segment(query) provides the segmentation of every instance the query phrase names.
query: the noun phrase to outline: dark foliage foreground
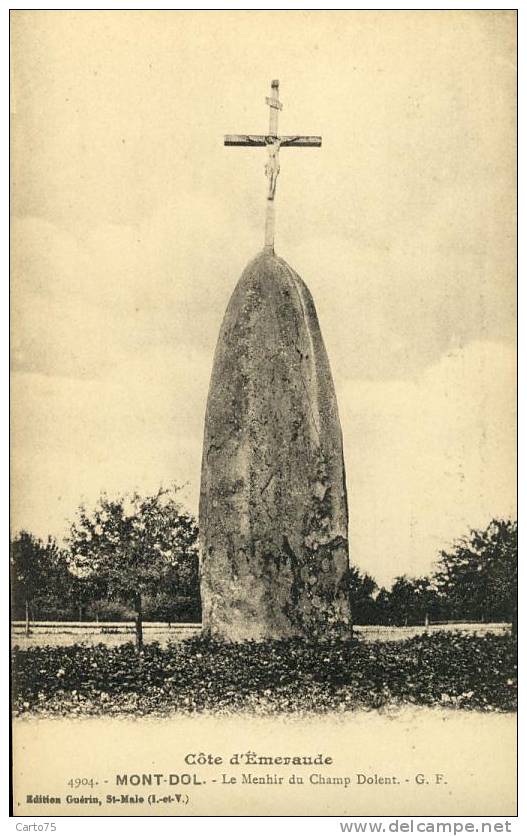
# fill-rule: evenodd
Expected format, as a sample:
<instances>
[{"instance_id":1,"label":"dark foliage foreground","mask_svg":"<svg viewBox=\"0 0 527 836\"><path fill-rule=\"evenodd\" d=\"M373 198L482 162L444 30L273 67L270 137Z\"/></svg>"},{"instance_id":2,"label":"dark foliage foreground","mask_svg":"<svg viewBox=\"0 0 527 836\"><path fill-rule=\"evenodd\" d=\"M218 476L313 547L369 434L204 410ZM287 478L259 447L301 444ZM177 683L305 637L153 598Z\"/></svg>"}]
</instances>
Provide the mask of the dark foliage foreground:
<instances>
[{"instance_id":1,"label":"dark foliage foreground","mask_svg":"<svg viewBox=\"0 0 527 836\"><path fill-rule=\"evenodd\" d=\"M108 649L103 643L97 646L41 647L14 651L14 706L17 714L36 712L49 715L122 714L143 715L207 711L227 713L246 710L260 713L344 711L407 704L509 712L516 709L516 644L510 636L487 635L480 637L444 632L397 642L368 643L357 641L311 644L297 640L225 645L200 637L162 648L156 643L149 644L138 657L131 643Z\"/></svg>"}]
</instances>

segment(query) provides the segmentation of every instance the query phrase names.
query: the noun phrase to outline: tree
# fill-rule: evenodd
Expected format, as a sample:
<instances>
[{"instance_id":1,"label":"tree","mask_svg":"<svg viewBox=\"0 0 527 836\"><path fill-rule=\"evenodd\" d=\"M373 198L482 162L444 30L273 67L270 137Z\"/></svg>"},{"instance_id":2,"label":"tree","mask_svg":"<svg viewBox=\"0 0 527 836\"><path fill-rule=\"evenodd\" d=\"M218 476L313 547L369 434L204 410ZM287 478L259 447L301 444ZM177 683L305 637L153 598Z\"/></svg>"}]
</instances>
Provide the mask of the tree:
<instances>
[{"instance_id":1,"label":"tree","mask_svg":"<svg viewBox=\"0 0 527 836\"><path fill-rule=\"evenodd\" d=\"M389 602L391 615L397 625L402 625L406 626L415 613L415 590L413 580L405 575L396 577L389 594Z\"/></svg>"},{"instance_id":2,"label":"tree","mask_svg":"<svg viewBox=\"0 0 527 836\"><path fill-rule=\"evenodd\" d=\"M181 577L190 576L197 569L197 528L194 518L182 509L176 498L178 487L168 490L160 490L155 494L143 497L136 493L110 498L104 493L100 498L92 512L81 506L71 528L69 542L71 553L70 560L73 571L81 577L95 579L105 584L109 598L122 599L133 606L136 617L136 646L139 651L143 643L143 600L146 595L155 595L170 572L177 569Z\"/></svg>"},{"instance_id":3,"label":"tree","mask_svg":"<svg viewBox=\"0 0 527 836\"><path fill-rule=\"evenodd\" d=\"M389 625L393 623L393 616L391 607L390 592L383 585L379 590L375 600L375 621L371 623L383 625Z\"/></svg>"},{"instance_id":4,"label":"tree","mask_svg":"<svg viewBox=\"0 0 527 836\"><path fill-rule=\"evenodd\" d=\"M413 623L428 626L430 620L439 618L440 609L440 605L438 593L434 578L423 576L412 579L413 589L413 604L414 608Z\"/></svg>"},{"instance_id":5,"label":"tree","mask_svg":"<svg viewBox=\"0 0 527 836\"><path fill-rule=\"evenodd\" d=\"M470 535L459 540L450 552L442 551L435 575L438 590L451 617L485 621L492 620L510 620L515 630L517 615L517 521L493 519L485 530L479 531L472 528Z\"/></svg>"},{"instance_id":6,"label":"tree","mask_svg":"<svg viewBox=\"0 0 527 836\"><path fill-rule=\"evenodd\" d=\"M399 625L407 625L428 624L431 618L437 618L439 611L439 599L434 580L426 576L414 578L403 575L396 578L390 591L380 590L383 594L378 597L379 608L383 608L387 615L390 622Z\"/></svg>"},{"instance_id":7,"label":"tree","mask_svg":"<svg viewBox=\"0 0 527 836\"><path fill-rule=\"evenodd\" d=\"M81 622L86 613L98 619L98 612L97 603L107 597L107 587L105 578L96 573L84 572L80 574L75 570L69 572L70 578L70 583L68 591L68 598L72 609L75 613L77 620ZM70 566L73 570L73 563L70 556Z\"/></svg>"},{"instance_id":8,"label":"tree","mask_svg":"<svg viewBox=\"0 0 527 836\"><path fill-rule=\"evenodd\" d=\"M26 635L29 635L30 620L35 616L34 609L37 604L42 608L55 611L63 606L64 592L67 587L69 575L65 553L59 548L55 540L49 536L46 543L23 529L10 543L10 552L13 612L19 614L23 611L26 624Z\"/></svg>"},{"instance_id":9,"label":"tree","mask_svg":"<svg viewBox=\"0 0 527 836\"><path fill-rule=\"evenodd\" d=\"M374 595L377 589L377 585L374 579L367 573L363 574L355 567L350 567L347 574L349 604L354 624L364 625L375 623L376 605Z\"/></svg>"}]
</instances>

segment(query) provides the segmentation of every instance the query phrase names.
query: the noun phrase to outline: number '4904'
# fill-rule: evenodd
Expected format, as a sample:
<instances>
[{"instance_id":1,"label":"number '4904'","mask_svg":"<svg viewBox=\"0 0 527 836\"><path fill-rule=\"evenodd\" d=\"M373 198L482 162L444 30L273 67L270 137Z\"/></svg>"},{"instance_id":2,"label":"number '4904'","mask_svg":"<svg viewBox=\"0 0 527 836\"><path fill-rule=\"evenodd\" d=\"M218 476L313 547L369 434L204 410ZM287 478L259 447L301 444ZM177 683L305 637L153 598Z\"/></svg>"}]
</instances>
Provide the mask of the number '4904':
<instances>
[{"instance_id":1,"label":"number '4904'","mask_svg":"<svg viewBox=\"0 0 527 836\"><path fill-rule=\"evenodd\" d=\"M92 778L88 778L84 777L85 778L70 778L67 783L67 786L74 788L78 788L82 786L86 786L92 788L99 783Z\"/></svg>"}]
</instances>

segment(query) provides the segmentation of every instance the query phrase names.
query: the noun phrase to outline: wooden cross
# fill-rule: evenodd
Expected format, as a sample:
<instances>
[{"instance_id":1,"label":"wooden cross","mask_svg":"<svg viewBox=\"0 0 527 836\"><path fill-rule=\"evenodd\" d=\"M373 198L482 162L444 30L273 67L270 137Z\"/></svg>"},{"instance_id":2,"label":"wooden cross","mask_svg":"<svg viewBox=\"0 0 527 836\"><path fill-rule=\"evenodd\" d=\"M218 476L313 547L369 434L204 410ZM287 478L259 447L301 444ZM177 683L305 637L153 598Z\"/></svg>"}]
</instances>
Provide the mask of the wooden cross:
<instances>
[{"instance_id":1,"label":"wooden cross","mask_svg":"<svg viewBox=\"0 0 527 836\"><path fill-rule=\"evenodd\" d=\"M283 109L278 97L279 81L274 79L271 84L271 96L265 99L270 108L269 131L268 135L225 135L223 145L230 146L259 147L267 147L268 153L268 159L265 169L268 185L265 231L265 248L274 253L274 235L275 217L274 202L277 178L280 171L279 152L281 147L320 147L323 139L319 136L278 136L278 112Z\"/></svg>"}]
</instances>

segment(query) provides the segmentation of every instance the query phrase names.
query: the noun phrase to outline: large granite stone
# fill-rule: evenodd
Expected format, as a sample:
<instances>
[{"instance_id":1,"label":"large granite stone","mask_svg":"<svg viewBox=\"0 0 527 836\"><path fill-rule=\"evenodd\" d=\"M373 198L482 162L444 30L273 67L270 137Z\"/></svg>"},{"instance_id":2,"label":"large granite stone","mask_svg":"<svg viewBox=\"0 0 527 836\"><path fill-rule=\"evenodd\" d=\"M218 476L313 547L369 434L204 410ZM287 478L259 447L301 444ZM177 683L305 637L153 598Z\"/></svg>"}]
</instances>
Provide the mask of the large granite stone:
<instances>
[{"instance_id":1,"label":"large granite stone","mask_svg":"<svg viewBox=\"0 0 527 836\"><path fill-rule=\"evenodd\" d=\"M204 629L214 636L233 641L300 636L312 637L347 636L350 632L350 617L346 586L348 563L348 517L341 430L330 368L311 294L302 280L284 260L264 251L246 267L233 293L224 318L216 348L205 421L200 500L201 579Z\"/></svg>"}]
</instances>

